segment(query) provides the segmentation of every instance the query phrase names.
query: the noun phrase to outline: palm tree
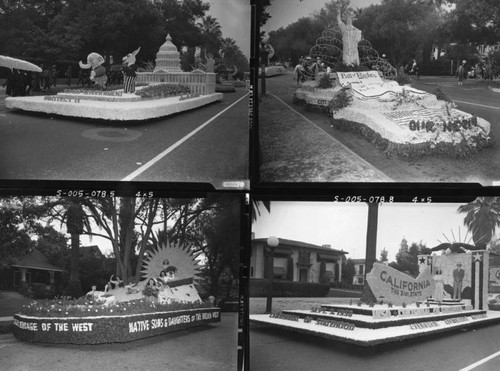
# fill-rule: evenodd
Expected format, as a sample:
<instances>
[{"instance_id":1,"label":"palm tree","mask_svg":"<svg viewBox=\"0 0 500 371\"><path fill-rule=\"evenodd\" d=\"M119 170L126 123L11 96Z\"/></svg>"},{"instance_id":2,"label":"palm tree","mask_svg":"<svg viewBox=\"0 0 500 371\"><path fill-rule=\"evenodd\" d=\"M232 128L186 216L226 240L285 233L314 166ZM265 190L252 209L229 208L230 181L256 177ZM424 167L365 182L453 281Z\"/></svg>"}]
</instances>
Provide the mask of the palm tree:
<instances>
[{"instance_id":1,"label":"palm tree","mask_svg":"<svg viewBox=\"0 0 500 371\"><path fill-rule=\"evenodd\" d=\"M67 233L71 235L71 259L69 283L65 291L68 296L77 297L82 295L82 289L79 274L79 256L80 234L91 234L91 226L90 219L86 214L84 210L84 205L94 209L89 199L77 197L61 197L60 199L54 200L49 200L41 207L46 209L46 214L49 218L49 222L55 220L66 226Z\"/></svg>"},{"instance_id":2,"label":"palm tree","mask_svg":"<svg viewBox=\"0 0 500 371\"><path fill-rule=\"evenodd\" d=\"M203 43L204 54L210 53L214 55L218 52L221 38L222 36L221 26L218 21L214 17L210 16L206 16L201 19L201 22L197 22L197 26L202 33Z\"/></svg>"},{"instance_id":3,"label":"palm tree","mask_svg":"<svg viewBox=\"0 0 500 371\"><path fill-rule=\"evenodd\" d=\"M261 202L262 204L263 205L269 214L271 211L271 206L270 201L258 201L254 199L252 199L252 220L254 223L261 214L260 206Z\"/></svg>"},{"instance_id":4,"label":"palm tree","mask_svg":"<svg viewBox=\"0 0 500 371\"><path fill-rule=\"evenodd\" d=\"M459 206L458 211L460 213L465 213L464 223L472 234L472 236L474 243L478 248L485 249L487 244L491 239L497 227L500 226L500 197L478 197L473 201L465 205Z\"/></svg>"},{"instance_id":5,"label":"palm tree","mask_svg":"<svg viewBox=\"0 0 500 371\"><path fill-rule=\"evenodd\" d=\"M214 35L218 37L222 35L220 23L214 17L210 16L206 16L202 18L201 22L198 22L197 25L198 27L204 35Z\"/></svg>"},{"instance_id":6,"label":"palm tree","mask_svg":"<svg viewBox=\"0 0 500 371\"><path fill-rule=\"evenodd\" d=\"M224 55L238 49L238 47L235 40L229 37L221 39L221 44L219 52L222 58L224 58Z\"/></svg>"}]
</instances>

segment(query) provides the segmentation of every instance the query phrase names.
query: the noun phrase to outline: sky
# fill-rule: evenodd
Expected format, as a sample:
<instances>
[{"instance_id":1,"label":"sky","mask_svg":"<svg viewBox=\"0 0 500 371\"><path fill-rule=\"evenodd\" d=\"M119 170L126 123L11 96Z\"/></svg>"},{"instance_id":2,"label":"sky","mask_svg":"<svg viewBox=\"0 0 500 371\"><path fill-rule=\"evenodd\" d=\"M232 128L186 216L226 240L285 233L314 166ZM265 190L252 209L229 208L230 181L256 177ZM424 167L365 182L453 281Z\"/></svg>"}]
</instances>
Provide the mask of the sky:
<instances>
[{"instance_id":1,"label":"sky","mask_svg":"<svg viewBox=\"0 0 500 371\"><path fill-rule=\"evenodd\" d=\"M221 26L223 38L229 37L233 38L244 54L245 56L250 57L250 32L251 28L250 15L250 0L209 0L210 8L206 14L216 18Z\"/></svg>"},{"instance_id":2,"label":"sky","mask_svg":"<svg viewBox=\"0 0 500 371\"><path fill-rule=\"evenodd\" d=\"M305 0L301 1L297 0L272 0L271 5L267 10L271 17L267 22L262 29L268 33L269 31L276 30L281 27L285 27L303 17L307 17L317 13L329 1L325 0ZM350 0L350 6L355 9L358 8L364 8L373 4L380 4L383 0Z\"/></svg>"},{"instance_id":3,"label":"sky","mask_svg":"<svg viewBox=\"0 0 500 371\"><path fill-rule=\"evenodd\" d=\"M255 234L255 238L265 238L272 236L319 245L329 244L334 249L348 251L347 258L360 259L365 258L366 236L368 204L364 203L302 202L271 202L271 214L261 205L260 210L261 214L253 225L252 230ZM384 247L388 250L389 261L395 260L395 256L399 249L402 238L406 238L409 244L423 242L429 249L447 240L454 241L469 242L471 237L463 223L465 215L457 213L458 203L434 203L424 204L402 203L383 203L379 209L376 258L380 259L380 253Z\"/></svg>"}]
</instances>

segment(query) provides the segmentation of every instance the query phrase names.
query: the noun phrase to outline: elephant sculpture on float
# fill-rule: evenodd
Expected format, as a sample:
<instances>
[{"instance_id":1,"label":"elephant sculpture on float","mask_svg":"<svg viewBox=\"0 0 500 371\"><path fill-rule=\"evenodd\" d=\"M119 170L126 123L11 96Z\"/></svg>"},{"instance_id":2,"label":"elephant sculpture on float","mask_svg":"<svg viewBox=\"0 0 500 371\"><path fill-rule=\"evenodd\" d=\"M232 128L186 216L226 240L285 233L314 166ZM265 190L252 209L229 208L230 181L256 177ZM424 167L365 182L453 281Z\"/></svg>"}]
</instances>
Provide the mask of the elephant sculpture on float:
<instances>
[{"instance_id":1,"label":"elephant sculpture on float","mask_svg":"<svg viewBox=\"0 0 500 371\"><path fill-rule=\"evenodd\" d=\"M102 88L102 90L105 90L107 82L107 78L106 71L105 67L101 65L105 62L103 57L97 53L93 52L88 55L87 59L87 63L83 63L81 60L79 63L80 68L85 69L92 69L90 76L90 80L95 82L94 83Z\"/></svg>"}]
</instances>

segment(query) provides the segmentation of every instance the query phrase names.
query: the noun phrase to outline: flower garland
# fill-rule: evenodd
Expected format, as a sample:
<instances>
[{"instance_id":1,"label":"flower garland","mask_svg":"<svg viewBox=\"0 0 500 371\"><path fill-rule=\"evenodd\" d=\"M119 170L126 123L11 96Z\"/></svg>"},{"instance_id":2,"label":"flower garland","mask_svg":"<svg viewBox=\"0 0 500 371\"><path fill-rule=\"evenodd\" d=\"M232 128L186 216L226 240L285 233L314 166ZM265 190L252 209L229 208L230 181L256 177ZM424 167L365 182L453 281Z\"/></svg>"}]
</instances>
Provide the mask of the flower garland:
<instances>
[{"instance_id":1,"label":"flower garland","mask_svg":"<svg viewBox=\"0 0 500 371\"><path fill-rule=\"evenodd\" d=\"M213 307L214 305L209 301L202 303L175 302L162 304L154 302L149 302L143 299L138 299L105 306L104 301L90 299L83 297L78 299L61 298L55 299L47 299L34 301L29 304L22 307L20 314L30 316L59 317L65 317L69 316L78 317L85 317L91 315L105 315L134 314L155 312L159 310L176 310Z\"/></svg>"}]
</instances>

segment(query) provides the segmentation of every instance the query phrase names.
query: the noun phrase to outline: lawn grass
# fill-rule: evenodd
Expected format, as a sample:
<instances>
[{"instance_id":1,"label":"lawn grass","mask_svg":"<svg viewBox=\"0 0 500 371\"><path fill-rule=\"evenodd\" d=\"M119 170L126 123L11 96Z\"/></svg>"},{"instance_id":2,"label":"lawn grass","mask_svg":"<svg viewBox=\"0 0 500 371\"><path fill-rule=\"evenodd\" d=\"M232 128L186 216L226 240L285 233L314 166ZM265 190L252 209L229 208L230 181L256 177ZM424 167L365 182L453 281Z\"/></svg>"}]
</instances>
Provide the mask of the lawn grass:
<instances>
[{"instance_id":1,"label":"lawn grass","mask_svg":"<svg viewBox=\"0 0 500 371\"><path fill-rule=\"evenodd\" d=\"M375 170L343 147L329 135L303 118L272 96L264 96L259 104L259 139L261 159L260 172L261 181L266 182L353 182L378 180L380 176Z\"/></svg>"}]
</instances>

